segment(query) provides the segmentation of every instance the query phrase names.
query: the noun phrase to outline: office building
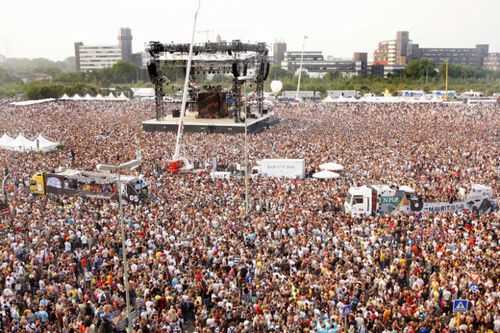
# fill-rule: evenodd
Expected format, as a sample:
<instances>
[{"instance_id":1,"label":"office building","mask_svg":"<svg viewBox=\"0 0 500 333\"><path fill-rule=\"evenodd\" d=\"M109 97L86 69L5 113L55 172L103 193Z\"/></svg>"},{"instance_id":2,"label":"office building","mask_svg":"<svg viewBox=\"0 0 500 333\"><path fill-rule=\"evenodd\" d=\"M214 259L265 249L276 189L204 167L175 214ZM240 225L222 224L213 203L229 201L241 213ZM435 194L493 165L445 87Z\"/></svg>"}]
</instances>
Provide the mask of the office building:
<instances>
[{"instance_id":1,"label":"office building","mask_svg":"<svg viewBox=\"0 0 500 333\"><path fill-rule=\"evenodd\" d=\"M425 57L437 65L444 64L447 58L450 64L465 65L475 67L482 67L485 59L488 55L489 49L489 45L485 44L478 44L473 48L421 48L418 43L413 43L409 38L409 31L398 31L396 34L396 39L383 41L378 44L378 48L374 52L374 58L373 65L406 66L412 60L417 60Z\"/></svg>"},{"instance_id":2,"label":"office building","mask_svg":"<svg viewBox=\"0 0 500 333\"><path fill-rule=\"evenodd\" d=\"M362 77L366 77L368 73L368 54L365 52L355 52L353 58L353 60L355 64L355 72L362 76Z\"/></svg>"},{"instance_id":3,"label":"office building","mask_svg":"<svg viewBox=\"0 0 500 333\"><path fill-rule=\"evenodd\" d=\"M482 67L485 59L488 55L489 45L485 44L479 44L472 48L420 48L418 44L414 44L412 51L412 59L419 59L424 57L428 59L432 62L437 65L445 63L447 58L450 64L463 65L475 67Z\"/></svg>"},{"instance_id":4,"label":"office building","mask_svg":"<svg viewBox=\"0 0 500 333\"><path fill-rule=\"evenodd\" d=\"M77 71L89 71L111 67L117 62L121 60L134 63L142 67L144 66L143 53L132 53L132 34L130 28L120 28L118 38L118 45L87 45L81 42L74 43L76 67Z\"/></svg>"},{"instance_id":5,"label":"office building","mask_svg":"<svg viewBox=\"0 0 500 333\"><path fill-rule=\"evenodd\" d=\"M131 29L127 27L128 28L120 28L118 38L119 43L121 51L122 60L130 62L132 62L132 40L133 38L131 33Z\"/></svg>"},{"instance_id":6,"label":"office building","mask_svg":"<svg viewBox=\"0 0 500 333\"><path fill-rule=\"evenodd\" d=\"M500 71L500 53L489 53L487 57L484 58L484 62L483 64L484 68L489 70Z\"/></svg>"},{"instance_id":7,"label":"office building","mask_svg":"<svg viewBox=\"0 0 500 333\"><path fill-rule=\"evenodd\" d=\"M373 63L377 65L402 65L406 65L411 55L412 46L412 42L409 38L409 31L398 31L395 40L388 40L379 42L378 47L374 52L374 59Z\"/></svg>"},{"instance_id":8,"label":"office building","mask_svg":"<svg viewBox=\"0 0 500 333\"><path fill-rule=\"evenodd\" d=\"M75 55L76 69L78 72L83 71L89 71L111 67L118 61L122 60L121 46L117 45L85 45L78 41L75 45Z\"/></svg>"},{"instance_id":9,"label":"office building","mask_svg":"<svg viewBox=\"0 0 500 333\"><path fill-rule=\"evenodd\" d=\"M283 42L274 42L272 46L273 53L272 58L273 56L273 64L277 64L280 65L284 59L284 55L287 50L287 44Z\"/></svg>"},{"instance_id":10,"label":"office building","mask_svg":"<svg viewBox=\"0 0 500 333\"><path fill-rule=\"evenodd\" d=\"M367 53L358 53L354 55L354 60L348 59L341 59L330 57L325 59L321 51L304 51L303 64L303 71L307 73L310 77L323 77L328 72L339 72L343 76L363 75L362 73L367 71ZM283 69L296 73L300 67L302 51L288 51L284 53L284 60L280 63Z\"/></svg>"}]
</instances>

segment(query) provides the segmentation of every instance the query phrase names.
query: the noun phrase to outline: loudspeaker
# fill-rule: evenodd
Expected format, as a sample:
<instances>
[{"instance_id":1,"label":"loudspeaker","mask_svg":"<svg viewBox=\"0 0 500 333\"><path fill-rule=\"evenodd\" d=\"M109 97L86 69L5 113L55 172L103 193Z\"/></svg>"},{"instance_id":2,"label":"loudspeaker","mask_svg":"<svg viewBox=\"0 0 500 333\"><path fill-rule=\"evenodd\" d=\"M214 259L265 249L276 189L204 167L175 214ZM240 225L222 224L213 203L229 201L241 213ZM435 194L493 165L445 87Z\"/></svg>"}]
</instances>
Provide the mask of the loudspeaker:
<instances>
[{"instance_id":1,"label":"loudspeaker","mask_svg":"<svg viewBox=\"0 0 500 333\"><path fill-rule=\"evenodd\" d=\"M156 63L150 61L147 64L148 77L149 76L151 82L154 83L158 80L158 73Z\"/></svg>"},{"instance_id":2,"label":"loudspeaker","mask_svg":"<svg viewBox=\"0 0 500 333\"><path fill-rule=\"evenodd\" d=\"M266 62L265 74L264 75L263 81L265 81L267 79L270 69L270 67L269 62Z\"/></svg>"},{"instance_id":3,"label":"loudspeaker","mask_svg":"<svg viewBox=\"0 0 500 333\"><path fill-rule=\"evenodd\" d=\"M172 112L173 119L174 118L179 118L180 116L180 110L178 109L174 109Z\"/></svg>"},{"instance_id":4,"label":"loudspeaker","mask_svg":"<svg viewBox=\"0 0 500 333\"><path fill-rule=\"evenodd\" d=\"M238 78L239 76L238 66L237 63L233 63L232 66L232 71L234 78Z\"/></svg>"}]
</instances>

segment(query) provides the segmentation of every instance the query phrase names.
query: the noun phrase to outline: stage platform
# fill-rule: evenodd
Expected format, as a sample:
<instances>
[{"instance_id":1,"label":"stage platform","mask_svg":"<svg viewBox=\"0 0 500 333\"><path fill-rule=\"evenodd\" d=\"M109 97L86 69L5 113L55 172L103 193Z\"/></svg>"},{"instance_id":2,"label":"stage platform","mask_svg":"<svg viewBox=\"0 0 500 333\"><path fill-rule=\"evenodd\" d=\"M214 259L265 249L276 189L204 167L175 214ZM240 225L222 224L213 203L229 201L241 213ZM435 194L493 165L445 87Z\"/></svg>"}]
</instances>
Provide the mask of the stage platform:
<instances>
[{"instance_id":1,"label":"stage platform","mask_svg":"<svg viewBox=\"0 0 500 333\"><path fill-rule=\"evenodd\" d=\"M206 119L196 118L194 113L189 112L184 119L184 132L207 133L244 133L245 129L245 123L235 123L233 119L229 118L219 119ZM173 118L171 114L158 121L154 118L143 122L143 130L147 132L161 131L164 132L177 132L178 126L179 118ZM280 121L274 114L271 113L257 119L248 119L247 129L249 133L255 133L266 129Z\"/></svg>"}]
</instances>

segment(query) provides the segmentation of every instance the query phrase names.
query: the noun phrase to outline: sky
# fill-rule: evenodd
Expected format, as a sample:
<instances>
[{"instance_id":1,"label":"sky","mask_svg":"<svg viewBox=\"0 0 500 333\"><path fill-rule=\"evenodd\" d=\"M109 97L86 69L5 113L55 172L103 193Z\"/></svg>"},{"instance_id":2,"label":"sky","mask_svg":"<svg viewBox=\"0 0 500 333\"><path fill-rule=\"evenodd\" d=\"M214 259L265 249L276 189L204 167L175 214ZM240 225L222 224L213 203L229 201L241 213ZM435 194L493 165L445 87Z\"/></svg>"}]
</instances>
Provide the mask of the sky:
<instances>
[{"instance_id":1,"label":"sky","mask_svg":"<svg viewBox=\"0 0 500 333\"><path fill-rule=\"evenodd\" d=\"M500 0L421 0L417 1L401 0L306 0L201 0L201 8L198 16L197 31L210 30L208 37L213 41L219 33L226 40L239 39L252 42L263 42L286 41L288 50L301 50L304 35L308 36L304 49L342 58L351 58L354 51L368 52L370 59L380 40L395 39L396 31L405 30L410 31L410 39L424 47L472 47L476 44L486 43L490 45L490 52L500 52ZM10 57L44 57L54 60L61 60L74 54L73 42L81 41L85 44L116 44L119 27L131 27L133 37L133 52L144 51L144 43L152 40L164 42L189 42L191 38L194 12L198 4L196 0L159 1L121 0L88 0L84 1L52 0L1 0L0 5L0 54ZM207 32L199 32L195 37L197 42L207 41Z\"/></svg>"}]
</instances>

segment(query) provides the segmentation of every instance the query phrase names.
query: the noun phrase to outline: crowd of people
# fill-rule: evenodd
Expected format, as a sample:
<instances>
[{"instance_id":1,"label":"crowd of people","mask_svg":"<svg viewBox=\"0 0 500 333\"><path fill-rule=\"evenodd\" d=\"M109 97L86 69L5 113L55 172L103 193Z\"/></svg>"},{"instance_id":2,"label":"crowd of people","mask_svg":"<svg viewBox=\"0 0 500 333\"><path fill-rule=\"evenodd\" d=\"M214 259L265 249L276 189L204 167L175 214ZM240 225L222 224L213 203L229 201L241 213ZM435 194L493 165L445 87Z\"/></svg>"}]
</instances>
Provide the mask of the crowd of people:
<instances>
[{"instance_id":1,"label":"crowd of people","mask_svg":"<svg viewBox=\"0 0 500 333\"><path fill-rule=\"evenodd\" d=\"M343 212L343 203L349 186L367 184L390 184L409 185L427 201L449 201L460 188L476 183L492 186L495 197L499 192L499 148L500 109L499 105L411 104L276 105L274 111L281 121L267 130L250 136L250 165L263 158L304 158L309 172L318 170L320 164L333 161L342 164L345 169L339 180L254 178L250 181L249 212L244 211L245 190L243 177L212 179L207 173L169 174L162 168L174 153L175 133L142 133L141 122L152 117L154 107L151 103L128 102L119 104L95 102L58 102L22 107L0 104L0 132L32 138L39 134L64 145L61 149L45 154L0 150L0 168L8 168L10 177L6 186L10 214L0 218L0 330L4 332L122 332L127 325L120 222L117 202L69 196L33 196L29 191L31 174L63 167L94 171L97 163L114 164L131 160L140 144L143 160L139 171L149 180L149 198L141 203L124 206L132 327L135 332L195 332L199 333L266 332L500 332L499 210L480 215L467 211L424 215L372 216L353 218ZM200 165L209 164L231 165L242 164L244 135L186 133L182 149L183 155ZM469 300L462 316L453 312L453 299Z\"/></svg>"}]
</instances>

